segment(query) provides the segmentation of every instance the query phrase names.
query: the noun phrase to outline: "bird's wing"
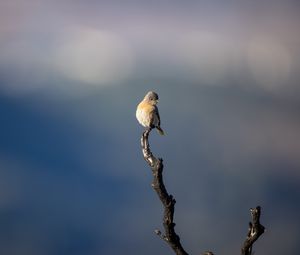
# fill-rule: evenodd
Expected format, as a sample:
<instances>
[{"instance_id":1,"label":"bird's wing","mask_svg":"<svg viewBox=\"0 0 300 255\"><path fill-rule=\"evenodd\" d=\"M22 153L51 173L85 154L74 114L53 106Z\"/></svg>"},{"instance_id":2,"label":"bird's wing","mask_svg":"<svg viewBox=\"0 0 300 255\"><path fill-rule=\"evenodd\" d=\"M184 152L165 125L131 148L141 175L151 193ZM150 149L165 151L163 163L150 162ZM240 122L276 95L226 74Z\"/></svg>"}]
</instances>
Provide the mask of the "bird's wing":
<instances>
[{"instance_id":1,"label":"bird's wing","mask_svg":"<svg viewBox=\"0 0 300 255\"><path fill-rule=\"evenodd\" d=\"M157 106L155 106L155 110L154 108L155 114L154 114L157 118L157 122L156 124L155 122L156 126L160 127L160 117L159 112Z\"/></svg>"}]
</instances>

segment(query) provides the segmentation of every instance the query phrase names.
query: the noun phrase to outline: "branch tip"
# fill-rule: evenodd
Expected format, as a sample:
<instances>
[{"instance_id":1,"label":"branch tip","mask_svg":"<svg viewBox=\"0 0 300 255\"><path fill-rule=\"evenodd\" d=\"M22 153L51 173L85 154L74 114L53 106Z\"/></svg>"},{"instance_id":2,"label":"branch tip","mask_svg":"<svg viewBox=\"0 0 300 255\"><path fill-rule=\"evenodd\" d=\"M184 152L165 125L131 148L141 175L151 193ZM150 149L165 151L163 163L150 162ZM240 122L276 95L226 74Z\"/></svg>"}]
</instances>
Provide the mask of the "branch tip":
<instances>
[{"instance_id":1,"label":"branch tip","mask_svg":"<svg viewBox=\"0 0 300 255\"><path fill-rule=\"evenodd\" d=\"M264 232L265 231L265 227L264 226L260 224L261 208L262 207L258 206L255 208L250 208L250 211L252 220L253 221L249 222L249 227L246 240L245 241L241 250L241 254L244 255L251 255L252 253L252 247L253 245Z\"/></svg>"},{"instance_id":2,"label":"branch tip","mask_svg":"<svg viewBox=\"0 0 300 255\"><path fill-rule=\"evenodd\" d=\"M160 230L156 229L155 232L159 237L166 241L176 254L177 255L189 255L183 248L180 242L180 238L176 233L174 228L176 224L173 222L174 210L174 205L176 202L172 195L169 195L165 187L162 176L163 166L163 158L156 158L152 153L150 149L149 140L148 142L150 131L151 133L152 127L144 131L141 138L141 142L143 157L150 167L152 171L153 175L153 181L151 185L156 192L159 198L163 205L164 209L163 225L165 230L165 235Z\"/></svg>"}]
</instances>

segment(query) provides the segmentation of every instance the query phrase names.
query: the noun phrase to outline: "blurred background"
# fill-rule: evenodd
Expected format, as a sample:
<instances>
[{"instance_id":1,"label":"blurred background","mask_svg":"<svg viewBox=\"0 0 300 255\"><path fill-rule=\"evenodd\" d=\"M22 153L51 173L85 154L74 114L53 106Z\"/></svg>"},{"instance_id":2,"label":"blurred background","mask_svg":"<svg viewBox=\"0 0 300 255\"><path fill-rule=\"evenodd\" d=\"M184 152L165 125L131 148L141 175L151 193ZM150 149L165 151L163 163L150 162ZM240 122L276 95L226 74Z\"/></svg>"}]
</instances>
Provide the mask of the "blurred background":
<instances>
[{"instance_id":1,"label":"blurred background","mask_svg":"<svg viewBox=\"0 0 300 255\"><path fill-rule=\"evenodd\" d=\"M142 156L139 140L143 129L135 119L136 106L148 90L155 90L160 96L159 110L166 136L162 137L155 132L151 133L150 141L153 152L165 160L164 180L168 190L177 200L175 215L176 229L188 253L195 255L210 249L216 254L238 254L246 235L250 218L249 207L262 206L262 223L266 228L266 232L253 247L256 254L298 254L300 238L300 69L300 5L299 1L259 0L194 1L162 0L140 1L1 0L0 8L0 253L7 255L28 254L32 255L173 254L172 250L154 234L154 228L162 229L162 206L151 187L152 175Z\"/></svg>"}]
</instances>

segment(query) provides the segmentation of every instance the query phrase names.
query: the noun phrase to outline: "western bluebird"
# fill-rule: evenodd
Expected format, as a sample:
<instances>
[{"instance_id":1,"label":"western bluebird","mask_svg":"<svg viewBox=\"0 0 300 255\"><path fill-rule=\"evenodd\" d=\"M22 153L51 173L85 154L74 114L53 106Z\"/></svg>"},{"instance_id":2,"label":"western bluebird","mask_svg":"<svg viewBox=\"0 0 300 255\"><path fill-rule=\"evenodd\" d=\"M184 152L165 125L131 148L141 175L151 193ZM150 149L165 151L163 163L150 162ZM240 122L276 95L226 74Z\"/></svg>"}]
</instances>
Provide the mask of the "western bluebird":
<instances>
[{"instance_id":1,"label":"western bluebird","mask_svg":"<svg viewBox=\"0 0 300 255\"><path fill-rule=\"evenodd\" d=\"M158 131L160 135L164 135L164 131L161 129L160 124L160 118L157 106L156 106L158 102L158 96L155 92L151 91L146 94L144 98L139 104L137 107L136 113L136 117L139 123L143 126L149 128L156 128Z\"/></svg>"}]
</instances>

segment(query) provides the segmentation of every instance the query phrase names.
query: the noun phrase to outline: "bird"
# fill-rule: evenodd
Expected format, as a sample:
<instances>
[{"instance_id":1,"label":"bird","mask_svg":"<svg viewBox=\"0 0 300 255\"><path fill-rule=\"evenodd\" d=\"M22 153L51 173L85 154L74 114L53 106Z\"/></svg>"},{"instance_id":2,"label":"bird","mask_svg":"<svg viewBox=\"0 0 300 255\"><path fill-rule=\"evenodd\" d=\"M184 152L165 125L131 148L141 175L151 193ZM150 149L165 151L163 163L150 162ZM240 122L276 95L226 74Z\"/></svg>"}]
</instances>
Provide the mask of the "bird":
<instances>
[{"instance_id":1,"label":"bird","mask_svg":"<svg viewBox=\"0 0 300 255\"><path fill-rule=\"evenodd\" d=\"M164 132L160 126L160 117L159 112L157 106L156 106L159 100L158 94L152 91L149 91L145 96L142 101L138 104L136 112L136 117L139 123L143 126L150 129L156 128L158 132L160 135L164 135Z\"/></svg>"}]
</instances>

